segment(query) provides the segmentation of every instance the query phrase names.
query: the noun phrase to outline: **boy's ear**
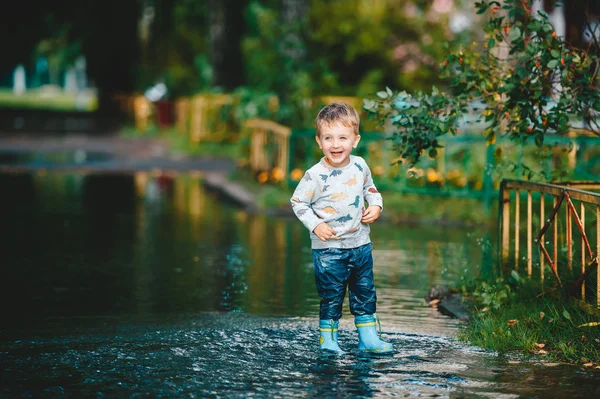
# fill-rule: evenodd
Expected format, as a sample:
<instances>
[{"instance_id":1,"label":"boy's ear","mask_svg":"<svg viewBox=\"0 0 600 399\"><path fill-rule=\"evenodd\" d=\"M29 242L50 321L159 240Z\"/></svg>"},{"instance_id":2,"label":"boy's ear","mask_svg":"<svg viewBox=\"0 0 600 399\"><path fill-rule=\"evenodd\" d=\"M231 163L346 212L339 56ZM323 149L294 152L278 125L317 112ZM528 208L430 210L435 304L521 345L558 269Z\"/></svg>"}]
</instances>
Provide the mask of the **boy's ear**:
<instances>
[{"instance_id":1,"label":"boy's ear","mask_svg":"<svg viewBox=\"0 0 600 399\"><path fill-rule=\"evenodd\" d=\"M315 139L318 144L319 148L322 149L322 146L320 141L320 137L318 135L314 137L316 138Z\"/></svg>"},{"instance_id":2,"label":"boy's ear","mask_svg":"<svg viewBox=\"0 0 600 399\"><path fill-rule=\"evenodd\" d=\"M361 138L361 136L357 134L355 138L355 140L353 144L353 148L356 148Z\"/></svg>"}]
</instances>

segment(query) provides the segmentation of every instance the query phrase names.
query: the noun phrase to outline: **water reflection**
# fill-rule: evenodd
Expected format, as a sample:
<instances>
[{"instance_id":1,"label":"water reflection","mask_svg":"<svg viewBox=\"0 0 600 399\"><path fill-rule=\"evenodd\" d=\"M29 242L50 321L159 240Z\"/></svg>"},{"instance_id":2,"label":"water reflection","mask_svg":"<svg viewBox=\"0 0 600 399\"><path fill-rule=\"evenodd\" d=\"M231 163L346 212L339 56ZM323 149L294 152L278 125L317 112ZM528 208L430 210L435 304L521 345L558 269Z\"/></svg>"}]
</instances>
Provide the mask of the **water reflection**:
<instances>
[{"instance_id":1,"label":"water reflection","mask_svg":"<svg viewBox=\"0 0 600 399\"><path fill-rule=\"evenodd\" d=\"M424 305L423 297L431 286L448 283L464 272L478 273L483 255L478 240L483 232L377 224L373 231L376 282L385 338L400 349L393 358L363 358L353 351L358 342L346 301L340 328L341 346L350 353L344 357L323 357L317 352L316 327L319 299L315 291L308 235L302 225L294 219L274 218L246 213L228 204L227 200L203 189L200 175L166 175L155 171L134 174L0 174L0 211L1 215L0 292L4 315L0 335L0 396L54 397L58 396L275 397L397 396L476 397L552 397L561 393L575 398L598 394L598 377L573 368L549 369L536 365L512 366L497 355L462 346L451 339L457 329L457 322ZM543 384L529 383L532 378L562 385L558 390Z\"/></svg>"}]
</instances>

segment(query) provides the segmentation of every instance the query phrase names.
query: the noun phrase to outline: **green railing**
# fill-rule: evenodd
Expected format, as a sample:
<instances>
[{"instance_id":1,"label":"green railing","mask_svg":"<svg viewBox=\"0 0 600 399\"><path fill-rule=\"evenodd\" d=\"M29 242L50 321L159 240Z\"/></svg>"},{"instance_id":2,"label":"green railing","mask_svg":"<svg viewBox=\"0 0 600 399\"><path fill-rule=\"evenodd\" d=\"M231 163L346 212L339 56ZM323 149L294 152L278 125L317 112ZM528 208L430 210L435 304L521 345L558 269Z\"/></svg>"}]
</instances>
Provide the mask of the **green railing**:
<instances>
[{"instance_id":1,"label":"green railing","mask_svg":"<svg viewBox=\"0 0 600 399\"><path fill-rule=\"evenodd\" d=\"M488 144L483 136L461 136L447 137L441 140L443 146L435 160L425 156L420 160L418 167L407 169L394 164L395 156L391 140L386 140L387 134L380 132L362 131L361 140L354 154L365 158L375 176L378 187L384 190L429 195L472 198L482 200L488 211L499 187L501 178L520 178L528 173L528 167L533 166L538 171L544 171L546 176L552 176L552 172L560 168L574 171L570 176L564 176L563 179L593 180L600 171L600 137L556 137L547 139L548 149L542 150L532 145L526 147L505 139L496 144ZM289 153L286 182L291 188L302 175L297 171L304 171L317 162L322 154L315 142L315 129L292 129L289 139ZM531 175L530 178L540 180L541 176ZM502 154L496 154L496 149L502 150Z\"/></svg>"}]
</instances>

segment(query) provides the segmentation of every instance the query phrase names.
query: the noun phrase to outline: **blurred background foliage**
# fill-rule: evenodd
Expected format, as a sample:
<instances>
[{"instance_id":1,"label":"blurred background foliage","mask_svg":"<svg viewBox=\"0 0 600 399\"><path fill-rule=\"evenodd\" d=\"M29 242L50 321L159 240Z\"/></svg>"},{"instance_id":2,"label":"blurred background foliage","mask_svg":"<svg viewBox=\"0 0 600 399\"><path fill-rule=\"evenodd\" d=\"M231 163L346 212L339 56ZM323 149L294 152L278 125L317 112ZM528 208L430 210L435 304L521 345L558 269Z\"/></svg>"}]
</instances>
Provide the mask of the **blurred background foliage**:
<instances>
[{"instance_id":1,"label":"blurred background foliage","mask_svg":"<svg viewBox=\"0 0 600 399\"><path fill-rule=\"evenodd\" d=\"M86 56L90 80L105 99L116 93L142 92L158 82L165 83L171 98L201 93L237 93L247 104L243 108L249 116L260 116L261 112L268 112L267 99L275 94L279 99L279 121L303 125L309 116L302 113L308 99L323 95L367 96L385 85L404 90L425 89L438 82L439 64L449 50L440 46L442 42L459 43L469 39L476 24L462 30L453 30L451 19L461 12L471 13L468 19L476 18L468 1L452 0L160 0L125 1L108 0L104 2L63 0L54 2L33 1L16 4L12 11L3 15L3 24L19 40L7 40L0 66L1 85L9 88L15 65L22 64L30 71L41 54L47 54L55 65L51 68L57 76L81 53Z\"/></svg>"}]
</instances>

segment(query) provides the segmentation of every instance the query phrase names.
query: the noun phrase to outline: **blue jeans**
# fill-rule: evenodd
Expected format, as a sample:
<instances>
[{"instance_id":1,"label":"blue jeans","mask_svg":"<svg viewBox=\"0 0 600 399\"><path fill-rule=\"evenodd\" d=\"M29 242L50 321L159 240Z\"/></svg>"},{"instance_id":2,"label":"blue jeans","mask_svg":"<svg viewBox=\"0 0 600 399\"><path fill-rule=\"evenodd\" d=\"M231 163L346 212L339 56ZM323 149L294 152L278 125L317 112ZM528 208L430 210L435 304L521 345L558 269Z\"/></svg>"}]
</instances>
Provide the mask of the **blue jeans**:
<instances>
[{"instance_id":1,"label":"blue jeans","mask_svg":"<svg viewBox=\"0 0 600 399\"><path fill-rule=\"evenodd\" d=\"M321 298L320 307L320 320L339 320L342 315L342 308L347 286L349 290L349 301L351 313L355 316L375 314L377 300L373 275L372 242L356 248L343 249L339 248L313 249L312 252L317 290Z\"/></svg>"}]
</instances>

